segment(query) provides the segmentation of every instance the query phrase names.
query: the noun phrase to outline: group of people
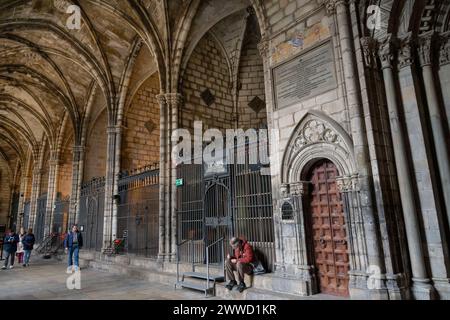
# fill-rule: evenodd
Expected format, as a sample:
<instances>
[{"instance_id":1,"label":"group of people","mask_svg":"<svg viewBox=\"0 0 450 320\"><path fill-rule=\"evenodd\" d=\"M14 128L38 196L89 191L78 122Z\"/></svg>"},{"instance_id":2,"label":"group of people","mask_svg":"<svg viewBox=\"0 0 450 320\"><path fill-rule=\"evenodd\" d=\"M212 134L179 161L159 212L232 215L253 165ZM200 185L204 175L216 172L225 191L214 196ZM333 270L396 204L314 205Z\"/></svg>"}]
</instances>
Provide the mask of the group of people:
<instances>
[{"instance_id":1,"label":"group of people","mask_svg":"<svg viewBox=\"0 0 450 320\"><path fill-rule=\"evenodd\" d=\"M31 228L25 233L24 228L21 228L18 235L14 230L8 230L5 235L3 243L3 250L5 254L5 261L2 270L8 269L8 264L10 269L14 269L15 258L17 257L19 263L24 267L28 267L31 255L35 242L35 237ZM65 251L68 255L68 273L72 271L72 266L77 272L79 269L79 251L83 244L83 239L81 234L76 225L75 224L65 237L64 244Z\"/></svg>"},{"instance_id":2,"label":"group of people","mask_svg":"<svg viewBox=\"0 0 450 320\"><path fill-rule=\"evenodd\" d=\"M246 290L246 285L244 281L245 274L251 274L253 270L256 259L251 245L246 241L240 238L234 237L230 240L230 244L234 251L232 255L228 255L225 263L226 275L230 282L226 286L227 290L232 290L236 285L239 292ZM31 228L26 234L22 227L18 235L12 230L7 233L4 242L3 248L6 253L5 262L2 269L7 269L9 260L10 262L9 268L13 270L14 266L15 256L17 256L19 263L26 267L29 265L30 256L35 242L35 238ZM72 273L72 266L77 272L79 269L79 251L83 244L83 239L77 225L73 225L70 231L66 236L64 242L65 251L68 255L68 273ZM234 272L237 271L237 280Z\"/></svg>"},{"instance_id":3,"label":"group of people","mask_svg":"<svg viewBox=\"0 0 450 320\"><path fill-rule=\"evenodd\" d=\"M16 256L17 256L19 264L23 264L23 267L28 267L30 258L35 242L35 237L31 228L30 228L26 234L23 227L18 234L13 230L7 231L6 235L3 242L3 249L5 253L5 262L2 268L4 270L8 268L8 263L10 269L13 269Z\"/></svg>"}]
</instances>

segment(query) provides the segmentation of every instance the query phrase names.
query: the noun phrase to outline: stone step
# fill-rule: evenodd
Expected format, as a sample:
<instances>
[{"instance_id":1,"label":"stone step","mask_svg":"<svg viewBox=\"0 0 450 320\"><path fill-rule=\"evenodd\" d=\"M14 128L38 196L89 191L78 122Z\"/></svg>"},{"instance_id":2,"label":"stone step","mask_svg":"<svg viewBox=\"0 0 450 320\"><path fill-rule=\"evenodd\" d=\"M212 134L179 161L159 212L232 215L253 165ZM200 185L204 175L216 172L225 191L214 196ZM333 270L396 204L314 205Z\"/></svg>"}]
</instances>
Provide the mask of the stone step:
<instances>
[{"instance_id":1,"label":"stone step","mask_svg":"<svg viewBox=\"0 0 450 320\"><path fill-rule=\"evenodd\" d=\"M206 282L201 283L197 283L186 281L179 281L181 282L177 282L177 287L185 288L195 290L200 291L204 293L208 292L209 293L214 291L214 286L210 284L207 288L206 286Z\"/></svg>"},{"instance_id":2,"label":"stone step","mask_svg":"<svg viewBox=\"0 0 450 320\"><path fill-rule=\"evenodd\" d=\"M226 278L222 275L209 274L209 277L206 273L194 272L185 272L182 274L186 277L196 278L205 280L209 278L210 281L223 282L225 279Z\"/></svg>"},{"instance_id":3,"label":"stone step","mask_svg":"<svg viewBox=\"0 0 450 320\"><path fill-rule=\"evenodd\" d=\"M216 284L216 296L228 300L301 300L305 298L301 296L289 294L260 289L254 287L250 287L245 290L241 293L236 290L236 286L232 291L226 289L225 284Z\"/></svg>"},{"instance_id":4,"label":"stone step","mask_svg":"<svg viewBox=\"0 0 450 320\"><path fill-rule=\"evenodd\" d=\"M80 268L88 267L117 274L121 274L146 280L152 282L156 282L168 285L173 286L177 283L176 270L176 264L170 263L159 269L156 262L139 258L136 259L125 256L119 256L115 257L94 257L80 258ZM231 292L224 288L224 284L217 284L217 294L224 298L237 299L241 297L252 299L279 299L276 297L282 297L282 299L299 299L303 297L302 292L302 286L305 284L300 279L284 277L271 273L260 275L246 275L244 280L249 289L245 290L243 295L237 292L238 296L234 297L235 293ZM207 273L205 265L196 266L194 273L189 265L180 265L180 282L184 273L189 276ZM189 277L189 282L204 287L204 283L205 276ZM217 275L221 268L217 268L211 267L210 271L212 275Z\"/></svg>"}]
</instances>

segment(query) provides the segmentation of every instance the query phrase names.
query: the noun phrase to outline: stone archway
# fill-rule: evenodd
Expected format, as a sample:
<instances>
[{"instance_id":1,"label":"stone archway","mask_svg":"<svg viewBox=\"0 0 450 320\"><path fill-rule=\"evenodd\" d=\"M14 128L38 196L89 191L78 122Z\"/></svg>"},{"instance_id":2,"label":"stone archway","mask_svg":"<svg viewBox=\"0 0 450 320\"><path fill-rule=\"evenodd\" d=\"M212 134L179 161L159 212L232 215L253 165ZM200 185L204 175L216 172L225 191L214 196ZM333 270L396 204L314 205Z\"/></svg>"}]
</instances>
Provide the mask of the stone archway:
<instances>
[{"instance_id":1,"label":"stone archway","mask_svg":"<svg viewBox=\"0 0 450 320\"><path fill-rule=\"evenodd\" d=\"M302 119L294 131L285 150L282 163L281 184L278 206L282 218L281 209L284 203L291 203L294 213L291 220L278 219L277 231L280 243L277 255L277 265L283 272L293 274L303 282L301 293L307 295L315 294L320 292L320 275L314 267L314 254L307 242L308 236L308 213L305 205L310 197L313 189L310 176L311 170L321 161L328 161L336 167L335 187L342 200L342 213L343 219L346 223L346 244L348 248L348 277L345 281L345 290L338 294L347 295L347 288L352 296L352 288L364 286L365 277L360 277L356 270L365 270L367 263L367 250L365 244L365 232L363 226L363 218L359 209L361 202L359 194L359 180L354 155L352 139L348 134L338 123L319 111L310 111Z\"/></svg>"},{"instance_id":2,"label":"stone archway","mask_svg":"<svg viewBox=\"0 0 450 320\"><path fill-rule=\"evenodd\" d=\"M306 179L309 185L308 194L303 200L303 205L305 221L306 237L305 241L309 257L314 269L317 280L317 286L320 292L335 295L344 296L348 296L348 291L349 277L348 273L349 267L349 252L347 224L345 217L343 196L338 187L337 179L339 172L335 164L326 159L316 161L308 173Z\"/></svg>"}]
</instances>

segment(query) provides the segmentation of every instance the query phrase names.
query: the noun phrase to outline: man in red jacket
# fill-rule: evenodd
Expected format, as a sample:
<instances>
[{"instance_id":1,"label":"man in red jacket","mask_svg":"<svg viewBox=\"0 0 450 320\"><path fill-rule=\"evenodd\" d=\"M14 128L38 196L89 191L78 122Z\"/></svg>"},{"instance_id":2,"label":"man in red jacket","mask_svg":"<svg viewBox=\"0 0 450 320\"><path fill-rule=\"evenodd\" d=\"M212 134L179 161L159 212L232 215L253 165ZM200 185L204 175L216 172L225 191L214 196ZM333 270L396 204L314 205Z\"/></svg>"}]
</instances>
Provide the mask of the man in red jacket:
<instances>
[{"instance_id":1,"label":"man in red jacket","mask_svg":"<svg viewBox=\"0 0 450 320\"><path fill-rule=\"evenodd\" d=\"M254 254L252 246L248 242L244 240L239 238L234 237L230 240L230 244L234 251L233 257L228 254L225 266L226 271L226 275L230 282L226 286L227 290L232 290L237 284L234 273L234 271L237 271L238 275L239 284L237 288L239 292L243 292L246 288L245 284L244 279L245 274L251 274L253 268L251 264L254 260Z\"/></svg>"}]
</instances>

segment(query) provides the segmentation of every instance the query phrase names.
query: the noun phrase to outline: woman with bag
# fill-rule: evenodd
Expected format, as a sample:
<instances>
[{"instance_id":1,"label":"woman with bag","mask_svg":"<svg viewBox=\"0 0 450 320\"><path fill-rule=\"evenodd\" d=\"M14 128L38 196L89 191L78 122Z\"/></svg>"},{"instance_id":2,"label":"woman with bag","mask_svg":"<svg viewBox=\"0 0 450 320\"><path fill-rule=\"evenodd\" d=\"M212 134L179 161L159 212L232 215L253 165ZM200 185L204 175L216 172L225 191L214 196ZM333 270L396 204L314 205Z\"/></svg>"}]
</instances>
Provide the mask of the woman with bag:
<instances>
[{"instance_id":1,"label":"woman with bag","mask_svg":"<svg viewBox=\"0 0 450 320\"><path fill-rule=\"evenodd\" d=\"M21 227L19 233L19 241L17 245L17 249L16 256L18 260L18 263L21 264L23 263L24 251L23 243L22 242L25 236L25 232L23 227Z\"/></svg>"}]
</instances>

